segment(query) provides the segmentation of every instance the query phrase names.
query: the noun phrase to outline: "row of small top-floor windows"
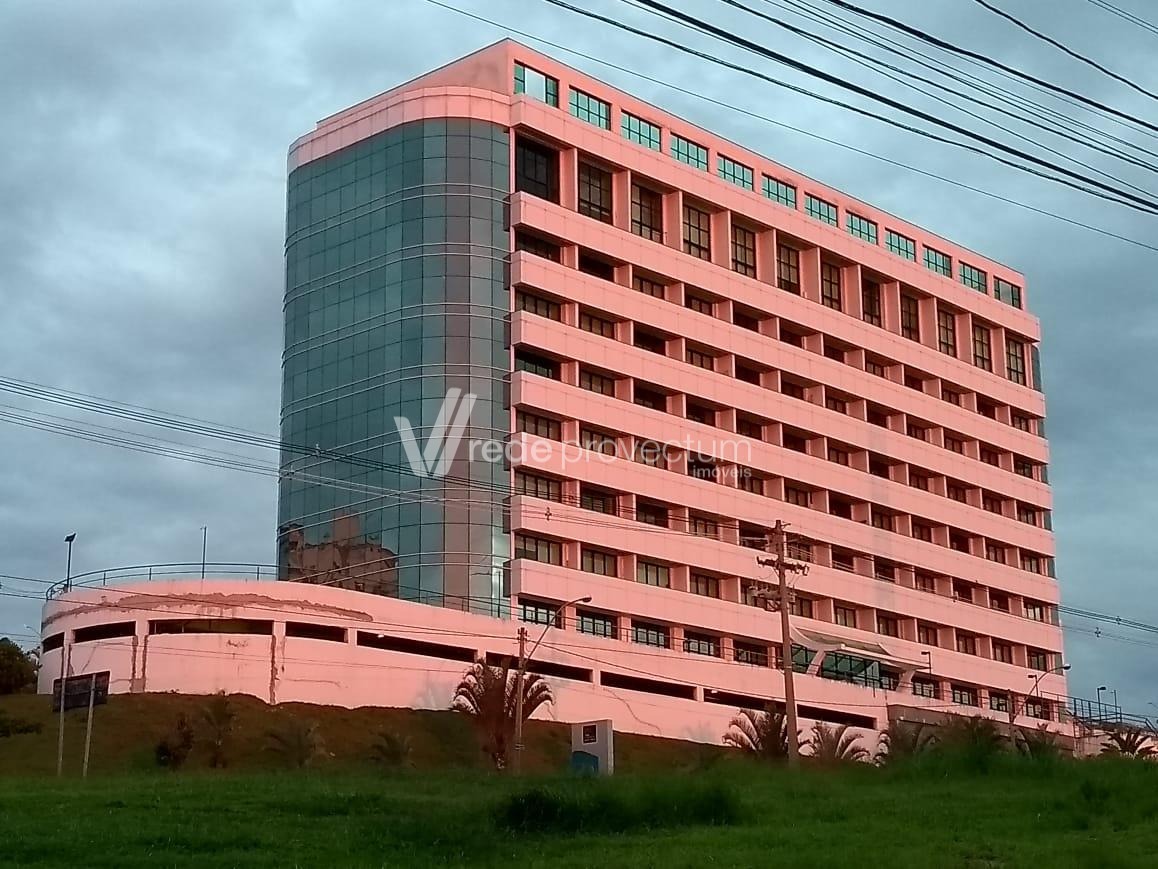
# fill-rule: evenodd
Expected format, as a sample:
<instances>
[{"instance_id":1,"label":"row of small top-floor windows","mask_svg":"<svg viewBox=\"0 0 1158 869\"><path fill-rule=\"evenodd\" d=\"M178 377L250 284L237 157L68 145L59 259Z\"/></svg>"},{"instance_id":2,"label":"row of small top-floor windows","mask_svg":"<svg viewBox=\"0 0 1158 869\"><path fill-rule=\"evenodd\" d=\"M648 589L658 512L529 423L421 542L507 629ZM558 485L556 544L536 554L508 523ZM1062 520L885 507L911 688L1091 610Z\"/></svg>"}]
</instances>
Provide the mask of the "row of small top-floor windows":
<instances>
[{"instance_id":1,"label":"row of small top-floor windows","mask_svg":"<svg viewBox=\"0 0 1158 869\"><path fill-rule=\"evenodd\" d=\"M774 323L770 315L733 306L732 324L779 339L802 349L811 349L844 364L862 364L866 372L895 381L927 395L926 384L937 380L941 399L963 407L970 392L923 373L919 369L850 346L779 317ZM1009 413L1008 423L1022 430L1044 436L1042 420L972 392L976 397L975 412L995 420ZM561 322L564 300L544 291L521 290L516 296L516 307ZM1006 372L1010 380L1026 384L1026 342L1007 335L1005 341ZM937 313L939 349L948 355L957 357L957 313L939 306ZM992 333L988 325L973 323L973 364L988 371L993 369ZM684 307L715 318L720 299L697 288L683 287ZM579 319L584 328L614 339L617 317L603 312L583 308ZM650 327L634 324L633 339L639 345L666 354L667 342L679 337ZM668 299L670 283L661 278L647 276L633 267L632 288L655 298ZM582 272L614 282L616 266L582 250L577 265ZM557 260L561 252L543 239L522 231L516 237L516 248ZM704 345L691 352L700 368L719 370L715 361L730 354ZM910 319L918 337L920 333L917 298L901 294L902 329ZM754 361L737 359L737 375L758 383L761 372L772 370ZM874 310L879 318L881 305L879 284L868 284L862 289L867 311Z\"/></svg>"},{"instance_id":2,"label":"row of small top-floor windows","mask_svg":"<svg viewBox=\"0 0 1158 869\"><path fill-rule=\"evenodd\" d=\"M558 152L549 146L521 136L516 138L516 188L558 202ZM585 185L589 196L587 214L611 222L611 172L587 159L580 164L580 210L584 212L583 195ZM572 115L605 130L611 130L611 104L575 88L570 88L569 108ZM515 93L529 93L558 108L558 81L516 63ZM661 151L661 126L623 110L621 114L621 136L654 151ZM716 174L723 180L755 193L757 170L720 153L716 162ZM709 149L673 132L669 151L675 160L709 172ZM799 209L797 186L765 173L759 173L764 197L794 211ZM849 234L877 247L882 243L877 222L848 210L844 226ZM820 196L807 192L804 197L804 214L828 225L838 225L839 206ZM886 228L884 239L886 250L905 259L916 261L917 241L900 232ZM961 284L989 295L989 275L983 270L959 260L957 276ZM953 278L953 257L928 245L923 245L923 261L928 270ZM993 297L1016 308L1022 308L1021 288L1007 280L993 276ZM657 200L661 194L642 186L649 199ZM652 231L663 232L657 223L651 223ZM633 224L637 206L633 192Z\"/></svg>"},{"instance_id":3,"label":"row of small top-floor windows","mask_svg":"<svg viewBox=\"0 0 1158 869\"><path fill-rule=\"evenodd\" d=\"M958 455L1025 477L1048 483L1047 465L910 415L823 385L733 360L735 377L756 386L772 389L788 397L823 406L828 410L941 447ZM722 414L733 410L736 414L736 433L744 437L773 443L813 455L821 442L809 443L823 436L779 423L741 408L730 408L702 399L685 396L682 406L678 401L679 392L606 370L580 363L577 383L571 384L610 397L622 397L626 391L616 387L620 381L630 385L633 403L668 413L677 412L700 424L720 427ZM521 344L515 351L515 369L562 381L565 360L545 350ZM710 349L688 344L685 348L683 361L690 366L714 371L719 359ZM640 327L633 338L633 346L666 356L667 341ZM580 314L579 328L612 337L615 324L595 314ZM833 461L854 466L853 457L866 451L856 446L830 442L822 452L835 451ZM522 296L524 305L534 303Z\"/></svg>"}]
</instances>

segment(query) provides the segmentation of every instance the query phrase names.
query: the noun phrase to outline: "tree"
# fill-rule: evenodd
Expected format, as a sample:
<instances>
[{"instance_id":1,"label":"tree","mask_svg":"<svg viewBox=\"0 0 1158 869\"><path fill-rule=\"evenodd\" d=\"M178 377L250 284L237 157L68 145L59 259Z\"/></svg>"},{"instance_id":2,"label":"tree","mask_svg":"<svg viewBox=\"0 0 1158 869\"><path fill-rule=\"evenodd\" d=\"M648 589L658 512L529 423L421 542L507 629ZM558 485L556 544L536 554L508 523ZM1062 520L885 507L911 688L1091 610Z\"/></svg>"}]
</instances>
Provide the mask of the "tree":
<instances>
[{"instance_id":1,"label":"tree","mask_svg":"<svg viewBox=\"0 0 1158 869\"><path fill-rule=\"evenodd\" d=\"M940 750L956 755L967 767L977 772L987 772L992 762L1007 748L1007 739L992 719L977 715L969 717L961 716L953 716L949 722L942 726L940 734Z\"/></svg>"},{"instance_id":2,"label":"tree","mask_svg":"<svg viewBox=\"0 0 1158 869\"><path fill-rule=\"evenodd\" d=\"M1136 728L1126 728L1113 731L1107 735L1107 741L1102 745L1101 753L1104 754L1135 758L1150 758L1158 755L1149 735Z\"/></svg>"},{"instance_id":3,"label":"tree","mask_svg":"<svg viewBox=\"0 0 1158 869\"><path fill-rule=\"evenodd\" d=\"M810 749L809 761L816 764L833 765L866 761L870 759L870 752L858 742L861 734L845 725L830 725L817 721L812 728L812 734L807 743Z\"/></svg>"},{"instance_id":4,"label":"tree","mask_svg":"<svg viewBox=\"0 0 1158 869\"><path fill-rule=\"evenodd\" d=\"M0 637L0 696L34 691L36 686L37 666L34 654L26 652L10 639Z\"/></svg>"},{"instance_id":5,"label":"tree","mask_svg":"<svg viewBox=\"0 0 1158 869\"><path fill-rule=\"evenodd\" d=\"M496 769L506 769L514 736L517 701L517 673L511 673L510 659L504 659L501 666L491 666L482 660L477 660L464 675L456 688L451 706L453 710L470 716L480 736L482 749L490 758ZM553 703L553 697L549 686L543 678L536 674L526 674L523 680L523 721L528 720L539 707Z\"/></svg>"},{"instance_id":6,"label":"tree","mask_svg":"<svg viewBox=\"0 0 1158 869\"><path fill-rule=\"evenodd\" d=\"M155 758L158 765L174 770L180 769L185 763L194 746L195 737L193 726L185 714L181 712L176 721L173 732L161 739L155 747Z\"/></svg>"},{"instance_id":7,"label":"tree","mask_svg":"<svg viewBox=\"0 0 1158 869\"><path fill-rule=\"evenodd\" d=\"M1030 760L1051 760L1060 757L1063 750L1058 741L1057 734L1049 730L1047 725L1043 724L1035 728L1019 728L1016 732L1016 748L1019 753Z\"/></svg>"},{"instance_id":8,"label":"tree","mask_svg":"<svg viewBox=\"0 0 1158 869\"><path fill-rule=\"evenodd\" d=\"M786 761L789 755L787 716L783 713L771 710L757 711L749 709L740 709L737 715L731 719L728 732L723 735L724 744L731 746L757 758L774 761Z\"/></svg>"},{"instance_id":9,"label":"tree","mask_svg":"<svg viewBox=\"0 0 1158 869\"><path fill-rule=\"evenodd\" d=\"M207 729L206 740L209 744L210 758L210 766L214 768L224 768L228 762L228 749L236 713L230 700L223 691L214 695L202 709L202 721Z\"/></svg>"},{"instance_id":10,"label":"tree","mask_svg":"<svg viewBox=\"0 0 1158 869\"><path fill-rule=\"evenodd\" d=\"M929 751L936 743L936 736L926 724L918 722L891 721L886 730L881 732L878 741L878 748L874 759L879 766L913 759Z\"/></svg>"},{"instance_id":11,"label":"tree","mask_svg":"<svg viewBox=\"0 0 1158 869\"><path fill-rule=\"evenodd\" d=\"M309 767L316 760L327 755L324 743L318 724L290 716L283 723L279 729L267 731L267 749L279 758L288 766L299 769Z\"/></svg>"},{"instance_id":12,"label":"tree","mask_svg":"<svg viewBox=\"0 0 1158 869\"><path fill-rule=\"evenodd\" d=\"M373 759L387 769L397 770L413 766L412 756L412 745L408 736L389 730L381 730L378 735L376 740L371 746L371 753Z\"/></svg>"}]
</instances>

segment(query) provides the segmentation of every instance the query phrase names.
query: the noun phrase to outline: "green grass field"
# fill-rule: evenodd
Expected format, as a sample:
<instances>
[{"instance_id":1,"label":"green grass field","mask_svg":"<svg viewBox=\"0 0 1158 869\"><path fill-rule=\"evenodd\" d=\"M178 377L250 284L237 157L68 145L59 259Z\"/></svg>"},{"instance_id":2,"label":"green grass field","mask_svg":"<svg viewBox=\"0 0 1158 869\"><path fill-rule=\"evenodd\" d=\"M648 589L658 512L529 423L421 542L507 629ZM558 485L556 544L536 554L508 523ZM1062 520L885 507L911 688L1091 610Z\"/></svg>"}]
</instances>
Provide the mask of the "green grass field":
<instances>
[{"instance_id":1,"label":"green grass field","mask_svg":"<svg viewBox=\"0 0 1158 869\"><path fill-rule=\"evenodd\" d=\"M536 727L531 740L534 773L520 780L486 771L466 730L451 715L388 710L297 709L318 719L332 756L306 771L275 770L277 760L259 747L258 729L286 712L246 701L230 770L208 771L195 755L179 773L154 768L150 751L155 737L176 709L196 698L115 698L104 714L104 749L88 780L54 778L55 730L0 739L0 798L0 866L214 866L554 866L1033 867L1151 867L1158 863L1158 764L1125 760L1035 762L1000 757L985 774L963 772L947 762L881 769L866 767L788 772L668 740L621 739L622 774L605 781L576 780L549 770L565 763L567 748L563 728ZM339 741L380 720L426 734L413 745L416 769L387 773ZM529 825L512 831L507 802L513 793L533 809ZM44 715L43 698L9 698L0 711ZM68 732L70 751L78 752L82 715L77 715Z\"/></svg>"}]
</instances>

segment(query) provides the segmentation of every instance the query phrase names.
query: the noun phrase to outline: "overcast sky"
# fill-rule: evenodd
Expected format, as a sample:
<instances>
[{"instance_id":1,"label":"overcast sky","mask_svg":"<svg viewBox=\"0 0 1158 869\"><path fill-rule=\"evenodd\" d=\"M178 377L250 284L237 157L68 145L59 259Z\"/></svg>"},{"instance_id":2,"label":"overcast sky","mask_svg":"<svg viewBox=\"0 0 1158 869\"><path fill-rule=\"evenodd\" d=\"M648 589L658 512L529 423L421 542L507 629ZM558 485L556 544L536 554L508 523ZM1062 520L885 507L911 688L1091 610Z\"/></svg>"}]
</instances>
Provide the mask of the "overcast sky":
<instances>
[{"instance_id":1,"label":"overcast sky","mask_svg":"<svg viewBox=\"0 0 1158 869\"><path fill-rule=\"evenodd\" d=\"M287 145L318 119L509 34L419 0L332 3L325 0L161 2L11 2L0 5L0 245L0 374L273 434L278 430L285 163ZM547 47L560 59L677 114L1026 273L1031 310L1042 319L1060 582L1065 603L1158 624L1151 553L1158 473L1153 363L1158 327L1158 255L838 148ZM73 571L201 559L201 526L208 526L209 560L269 563L274 557L276 480L87 443L0 422L0 574L57 579L65 570L64 534L78 532ZM582 19L538 0L456 0L454 5L752 111L1144 241L1158 244L1158 220L1050 184ZM965 0L860 0L867 6L1158 123L1158 102L1114 82ZM1156 92L1158 38L1082 0L1002 0L1001 6ZM1151 715L1158 700L1152 648L1069 630L1066 642L1073 693L1092 698L1099 684L1117 688L1124 707ZM1002 134L874 76L819 48L714 2L672 1L772 47L998 136ZM687 41L783 79L835 94L827 87L659 21L616 0L594 0L588 7ZM39 603L0 595L0 634L22 635L39 623ZM1150 191L1158 191L1155 175L1056 141L1053 146ZM75 412L0 393L0 403L75 416ZM1114 133L1156 151L1158 141L1082 115ZM40 594L42 585L2 579L4 593ZM769 3L749 0L764 11L816 30ZM1155 13L1143 0L1116 0L1141 15ZM1089 632L1095 625L1071 618L1067 625ZM1110 625L1108 633L1148 639Z\"/></svg>"}]
</instances>

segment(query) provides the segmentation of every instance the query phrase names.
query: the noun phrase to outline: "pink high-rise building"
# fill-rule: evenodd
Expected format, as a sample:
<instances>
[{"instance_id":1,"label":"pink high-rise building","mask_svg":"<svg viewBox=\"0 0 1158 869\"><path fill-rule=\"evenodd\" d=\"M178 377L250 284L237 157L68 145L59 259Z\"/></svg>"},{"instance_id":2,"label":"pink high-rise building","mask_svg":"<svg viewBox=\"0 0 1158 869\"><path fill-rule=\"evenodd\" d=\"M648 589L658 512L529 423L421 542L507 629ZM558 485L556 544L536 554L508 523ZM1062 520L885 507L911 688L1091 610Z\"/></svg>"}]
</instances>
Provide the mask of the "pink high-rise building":
<instances>
[{"instance_id":1,"label":"pink high-rise building","mask_svg":"<svg viewBox=\"0 0 1158 869\"><path fill-rule=\"evenodd\" d=\"M783 701L779 617L756 605L771 572L757 563L777 519L788 524L788 555L810 566L795 578L792 629L801 717L882 729L896 715L977 714L1060 728L1065 690L1037 344L1041 333L1018 272L808 178L511 41L504 41L324 120L291 148L287 268L280 575L339 588L280 585L255 606L251 587L218 582L220 617L271 626L255 640L257 661L196 682L195 691L231 685L277 700L438 706L466 660L512 654L519 621L551 626L530 667L551 677L560 720L612 717L619 729L718 741L734 709ZM436 430L445 394L476 396L460 445L442 475L430 464L417 475L392 418L408 419L420 448ZM132 690L163 690L138 678L136 649L154 632L155 613L136 620ZM510 440L505 462L488 461L488 443ZM272 682L266 641L284 660ZM162 645L197 636L163 629Z\"/></svg>"}]
</instances>

